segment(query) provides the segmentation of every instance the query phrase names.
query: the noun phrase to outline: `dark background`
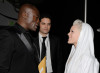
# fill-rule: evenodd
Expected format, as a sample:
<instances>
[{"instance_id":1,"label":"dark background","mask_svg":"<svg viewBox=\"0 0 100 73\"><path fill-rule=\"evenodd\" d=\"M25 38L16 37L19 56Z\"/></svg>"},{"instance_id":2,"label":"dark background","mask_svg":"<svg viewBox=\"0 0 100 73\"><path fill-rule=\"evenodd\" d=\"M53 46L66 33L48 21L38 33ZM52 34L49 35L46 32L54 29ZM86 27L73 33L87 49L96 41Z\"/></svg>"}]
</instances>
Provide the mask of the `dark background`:
<instances>
[{"instance_id":1,"label":"dark background","mask_svg":"<svg viewBox=\"0 0 100 73\"><path fill-rule=\"evenodd\" d=\"M40 12L40 14L45 13L47 13L51 15L52 17L52 27L50 33L51 33L60 37L62 41L63 49L62 47L63 52L64 66L65 64L67 59L70 52L71 45L68 45L67 42L68 37L67 34L69 31L72 24L74 20L79 19L83 20L83 22L85 17L84 16L85 5L84 7L85 0L7 0L10 2L15 6L13 7L19 8L22 4L26 3L30 3L36 5ZM100 28L100 24L99 21L100 17L99 10L100 12L99 8L100 10L100 4L99 0L87 0L87 23L91 25L93 27L94 33L94 38L95 50L95 54L100 63L100 56L99 52L100 46L99 47L100 43L99 43L100 41L100 32L97 32L97 29Z\"/></svg>"}]
</instances>

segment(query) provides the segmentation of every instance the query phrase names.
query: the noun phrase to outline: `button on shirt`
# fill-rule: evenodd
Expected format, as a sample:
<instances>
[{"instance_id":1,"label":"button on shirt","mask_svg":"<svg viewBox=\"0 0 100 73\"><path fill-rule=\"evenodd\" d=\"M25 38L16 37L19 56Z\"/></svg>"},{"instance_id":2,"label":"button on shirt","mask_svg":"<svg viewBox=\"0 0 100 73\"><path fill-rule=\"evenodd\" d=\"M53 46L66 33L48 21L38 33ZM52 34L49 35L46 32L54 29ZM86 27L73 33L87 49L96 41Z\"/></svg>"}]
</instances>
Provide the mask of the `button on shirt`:
<instances>
[{"instance_id":1,"label":"button on shirt","mask_svg":"<svg viewBox=\"0 0 100 73\"><path fill-rule=\"evenodd\" d=\"M52 73L53 72L52 67L51 58L50 47L49 34L48 34L46 39L45 40L46 52L46 61L47 73ZM39 39L40 51L40 60L41 58L42 46L43 39L41 34L39 32Z\"/></svg>"}]
</instances>

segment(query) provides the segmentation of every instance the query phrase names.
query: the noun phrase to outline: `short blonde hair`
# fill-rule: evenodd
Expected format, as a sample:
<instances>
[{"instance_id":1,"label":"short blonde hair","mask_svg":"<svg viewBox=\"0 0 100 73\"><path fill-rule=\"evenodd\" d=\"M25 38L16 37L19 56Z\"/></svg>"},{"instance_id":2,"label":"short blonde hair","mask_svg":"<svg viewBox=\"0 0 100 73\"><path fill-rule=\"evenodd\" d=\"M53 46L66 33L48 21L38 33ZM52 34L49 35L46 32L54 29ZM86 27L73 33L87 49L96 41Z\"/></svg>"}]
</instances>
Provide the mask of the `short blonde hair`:
<instances>
[{"instance_id":1,"label":"short blonde hair","mask_svg":"<svg viewBox=\"0 0 100 73\"><path fill-rule=\"evenodd\" d=\"M83 24L82 20L78 19L76 19L73 23L73 25L77 25L79 30L80 32L82 28L82 22Z\"/></svg>"}]
</instances>

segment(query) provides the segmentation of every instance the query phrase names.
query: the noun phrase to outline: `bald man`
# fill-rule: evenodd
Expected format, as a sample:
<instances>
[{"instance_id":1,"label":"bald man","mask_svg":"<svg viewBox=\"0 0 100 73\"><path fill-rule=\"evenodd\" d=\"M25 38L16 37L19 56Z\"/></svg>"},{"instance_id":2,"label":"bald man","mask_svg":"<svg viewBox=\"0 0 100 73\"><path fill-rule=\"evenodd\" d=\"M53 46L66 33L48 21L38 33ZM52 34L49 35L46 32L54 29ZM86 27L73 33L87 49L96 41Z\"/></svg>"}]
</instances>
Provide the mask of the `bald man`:
<instances>
[{"instance_id":1,"label":"bald man","mask_svg":"<svg viewBox=\"0 0 100 73\"><path fill-rule=\"evenodd\" d=\"M34 6L30 4L25 4L21 6L18 17L18 20L15 25L9 28L0 30L0 73L39 73L38 69L38 65L39 61L38 54L37 50L30 33L29 34L29 30L34 31L36 31L39 21L39 10Z\"/></svg>"}]
</instances>

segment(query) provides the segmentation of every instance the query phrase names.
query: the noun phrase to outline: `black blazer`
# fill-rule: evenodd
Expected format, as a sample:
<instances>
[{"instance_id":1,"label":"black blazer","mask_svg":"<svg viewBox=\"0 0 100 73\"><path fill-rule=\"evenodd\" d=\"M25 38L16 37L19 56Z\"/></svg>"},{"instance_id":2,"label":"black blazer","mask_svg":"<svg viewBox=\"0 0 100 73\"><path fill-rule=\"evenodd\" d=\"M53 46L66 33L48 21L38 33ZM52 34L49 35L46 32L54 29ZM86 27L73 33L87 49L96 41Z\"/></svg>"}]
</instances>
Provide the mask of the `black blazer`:
<instances>
[{"instance_id":1,"label":"black blazer","mask_svg":"<svg viewBox=\"0 0 100 73\"><path fill-rule=\"evenodd\" d=\"M0 30L0 73L39 73L38 70L38 62L36 48L37 47L33 46L31 47L33 48L30 52L25 45L21 40L16 33L20 33L19 34L22 32L17 30L19 29L15 28L13 30L13 27L9 28L11 29L4 30Z\"/></svg>"},{"instance_id":2,"label":"black blazer","mask_svg":"<svg viewBox=\"0 0 100 73\"><path fill-rule=\"evenodd\" d=\"M63 61L62 56L62 52L61 43L59 38L53 35L51 35L49 36L50 42L50 46L51 60L53 71L53 73L62 73L62 63ZM38 52L40 52L39 41L39 36L35 38L35 44L36 44L38 48Z\"/></svg>"}]
</instances>

